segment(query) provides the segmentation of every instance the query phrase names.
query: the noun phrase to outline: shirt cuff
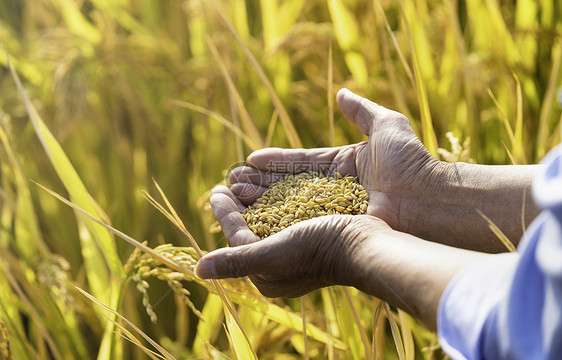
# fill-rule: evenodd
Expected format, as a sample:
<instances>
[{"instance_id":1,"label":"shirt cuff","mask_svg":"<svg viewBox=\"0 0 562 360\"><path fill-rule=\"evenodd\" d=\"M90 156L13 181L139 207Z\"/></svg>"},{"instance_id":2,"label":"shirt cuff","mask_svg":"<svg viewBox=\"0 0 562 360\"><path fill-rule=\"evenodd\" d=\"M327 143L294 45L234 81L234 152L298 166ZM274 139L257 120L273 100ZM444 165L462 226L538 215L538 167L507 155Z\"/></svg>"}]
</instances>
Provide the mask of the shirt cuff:
<instances>
[{"instance_id":1,"label":"shirt cuff","mask_svg":"<svg viewBox=\"0 0 562 360\"><path fill-rule=\"evenodd\" d=\"M506 298L519 257L518 253L503 253L490 256L485 260L460 271L448 284L440 300L437 317L438 335L440 343L444 351L453 359L482 359L482 341L486 323L495 317L499 302Z\"/></svg>"}]
</instances>

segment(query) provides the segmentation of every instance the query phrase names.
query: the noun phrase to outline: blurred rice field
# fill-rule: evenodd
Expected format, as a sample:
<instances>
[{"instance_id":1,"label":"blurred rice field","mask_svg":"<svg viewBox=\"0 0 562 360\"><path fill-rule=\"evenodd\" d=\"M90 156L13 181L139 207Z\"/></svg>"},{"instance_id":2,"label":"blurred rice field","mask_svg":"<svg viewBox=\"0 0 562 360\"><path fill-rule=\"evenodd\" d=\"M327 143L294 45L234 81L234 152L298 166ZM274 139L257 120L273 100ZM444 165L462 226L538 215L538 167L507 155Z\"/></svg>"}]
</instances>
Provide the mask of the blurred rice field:
<instances>
[{"instance_id":1,"label":"blurred rice field","mask_svg":"<svg viewBox=\"0 0 562 360\"><path fill-rule=\"evenodd\" d=\"M406 115L430 151L448 161L473 161L486 164L535 163L561 141L562 109L557 99L562 80L562 2L551 0L404 0L400 1L208 0L1 0L0 5L0 40L24 87L18 88L3 51L0 59L0 357L16 359L134 359L155 358L200 359L439 359L444 357L433 334L403 312L349 288L320 289L300 299L265 299L244 279L213 284L195 279L189 271L198 255L186 232L177 230L179 219L205 252L225 245L224 236L208 231L214 221L207 202L209 189L223 182L228 169L244 160L251 151L268 146L293 147L337 146L365 140L342 116L335 105L335 92L342 86ZM49 194L36 184L55 191L106 224L155 249L159 262ZM146 200L151 195L167 209L171 222ZM171 205L167 205L153 180L157 182Z\"/></svg>"}]
</instances>

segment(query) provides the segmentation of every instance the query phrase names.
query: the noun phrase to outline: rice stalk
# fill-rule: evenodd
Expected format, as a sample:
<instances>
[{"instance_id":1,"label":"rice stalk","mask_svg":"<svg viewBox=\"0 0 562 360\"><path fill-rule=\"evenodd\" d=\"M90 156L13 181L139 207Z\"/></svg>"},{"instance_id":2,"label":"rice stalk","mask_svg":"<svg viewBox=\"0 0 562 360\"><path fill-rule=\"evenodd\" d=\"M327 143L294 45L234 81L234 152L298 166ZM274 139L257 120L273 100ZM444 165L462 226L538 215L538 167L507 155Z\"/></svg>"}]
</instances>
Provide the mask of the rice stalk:
<instances>
[{"instance_id":1,"label":"rice stalk","mask_svg":"<svg viewBox=\"0 0 562 360\"><path fill-rule=\"evenodd\" d=\"M429 152L436 156L438 145L432 122L431 114L427 92L415 45L411 35L408 19L405 12L402 0L399 0L400 11L404 22L409 44L414 71L414 77L418 99L418 103L421 116L422 128L423 142Z\"/></svg>"},{"instance_id":2,"label":"rice stalk","mask_svg":"<svg viewBox=\"0 0 562 360\"><path fill-rule=\"evenodd\" d=\"M386 315L389 321L391 332L399 358L401 360L405 360L405 355L404 348L401 335L397 324L394 318L394 315L388 303L383 302L383 307L386 313Z\"/></svg>"},{"instance_id":3,"label":"rice stalk","mask_svg":"<svg viewBox=\"0 0 562 360\"><path fill-rule=\"evenodd\" d=\"M155 341L148 336L144 332L118 312L114 310L110 307L103 303L87 292L79 287L73 284L71 284L75 289L91 301L106 311L110 313L124 322L156 349L157 349L162 356L166 359L171 360L175 358L170 354L162 347ZM111 322L115 323L115 320L109 319Z\"/></svg>"},{"instance_id":4,"label":"rice stalk","mask_svg":"<svg viewBox=\"0 0 562 360\"><path fill-rule=\"evenodd\" d=\"M335 129L334 118L334 106L333 73L334 69L333 60L333 55L332 42L330 39L328 50L328 63L327 86L327 101L328 111L329 137L329 146L331 147L335 146L335 142L334 133Z\"/></svg>"},{"instance_id":5,"label":"rice stalk","mask_svg":"<svg viewBox=\"0 0 562 360\"><path fill-rule=\"evenodd\" d=\"M306 316L305 300L305 296L301 296L300 301L301 307L302 327L302 331L304 342L304 358L307 360L309 359L309 349L307 333L306 328L307 323Z\"/></svg>"},{"instance_id":6,"label":"rice stalk","mask_svg":"<svg viewBox=\"0 0 562 360\"><path fill-rule=\"evenodd\" d=\"M343 292L344 296L350 307L353 318L359 332L364 348L365 354L365 358L369 360L373 358L370 350L369 342L364 328L359 317L356 307L354 305L353 300L349 292L349 289L344 287Z\"/></svg>"},{"instance_id":7,"label":"rice stalk","mask_svg":"<svg viewBox=\"0 0 562 360\"><path fill-rule=\"evenodd\" d=\"M401 332L403 340L405 355L405 360L415 360L415 347L414 340L412 335L412 331L409 325L409 317L407 313L400 309L398 309L398 316L400 327Z\"/></svg>"},{"instance_id":8,"label":"rice stalk","mask_svg":"<svg viewBox=\"0 0 562 360\"><path fill-rule=\"evenodd\" d=\"M515 246L503 232L493 222L493 221L480 210L476 208L476 210L481 217L488 223L490 229L502 243L506 248L509 252L516 252L516 248Z\"/></svg>"},{"instance_id":9,"label":"rice stalk","mask_svg":"<svg viewBox=\"0 0 562 360\"><path fill-rule=\"evenodd\" d=\"M552 55L553 63L544 97L544 101L540 111L536 143L537 158L543 158L548 148L552 146L549 140L550 131L552 127L554 118L553 113L555 108L557 87L558 88L562 77L562 73L561 69L562 65L562 42L559 38L554 46Z\"/></svg>"},{"instance_id":10,"label":"rice stalk","mask_svg":"<svg viewBox=\"0 0 562 360\"><path fill-rule=\"evenodd\" d=\"M262 83L266 88L272 102L278 113L291 147L296 148L302 147L302 144L298 134L291 121L287 111L283 105L273 86L267 77L267 76L255 57L245 45L223 13L216 4L214 0L208 0L216 11L222 21L231 33L246 55L246 56L255 70Z\"/></svg>"},{"instance_id":11,"label":"rice stalk","mask_svg":"<svg viewBox=\"0 0 562 360\"><path fill-rule=\"evenodd\" d=\"M63 358L55 341L43 323L42 319L38 311L18 283L7 266L5 262L0 262L0 267L5 277L18 298L23 304L34 324L37 328L41 337L47 345L54 359L58 360Z\"/></svg>"},{"instance_id":12,"label":"rice stalk","mask_svg":"<svg viewBox=\"0 0 562 360\"><path fill-rule=\"evenodd\" d=\"M224 288L219 280L212 279L211 282L222 301L225 308L227 325L230 331L229 333L236 338L232 340L235 347L235 351L239 351L239 355L251 356L256 359L256 355L251 348L249 340L243 328L236 310ZM187 229L179 217L159 185L155 181L155 185L166 205L167 209L161 205L146 192L145 195L151 204L152 204L168 218L181 231L186 235L199 257L204 256L197 243L191 234Z\"/></svg>"},{"instance_id":13,"label":"rice stalk","mask_svg":"<svg viewBox=\"0 0 562 360\"><path fill-rule=\"evenodd\" d=\"M518 140L507 116L501 107L500 103L490 89L488 89L488 93L490 97L496 106L504 125L509 137L510 141L510 149L506 149L511 159L513 164L520 164L522 161L522 156L517 149L521 148L518 144Z\"/></svg>"},{"instance_id":14,"label":"rice stalk","mask_svg":"<svg viewBox=\"0 0 562 360\"><path fill-rule=\"evenodd\" d=\"M190 103L173 99L169 102L174 105L186 108L216 119L228 129L234 133L236 137L240 139L253 151L254 151L260 148L258 143L257 143L249 136L238 126L229 120L228 120L219 114L213 111L197 105Z\"/></svg>"},{"instance_id":15,"label":"rice stalk","mask_svg":"<svg viewBox=\"0 0 562 360\"><path fill-rule=\"evenodd\" d=\"M244 134L248 134L248 136L257 147L257 149L265 147L261 136L254 122L248 112L244 104L241 94L237 89L232 78L229 73L224 62L221 57L214 43L211 38L207 37L207 43L215 61L218 65L221 71L221 73L228 87L230 93L234 99L234 103L236 106L237 113L239 114L242 124L241 129Z\"/></svg>"}]
</instances>

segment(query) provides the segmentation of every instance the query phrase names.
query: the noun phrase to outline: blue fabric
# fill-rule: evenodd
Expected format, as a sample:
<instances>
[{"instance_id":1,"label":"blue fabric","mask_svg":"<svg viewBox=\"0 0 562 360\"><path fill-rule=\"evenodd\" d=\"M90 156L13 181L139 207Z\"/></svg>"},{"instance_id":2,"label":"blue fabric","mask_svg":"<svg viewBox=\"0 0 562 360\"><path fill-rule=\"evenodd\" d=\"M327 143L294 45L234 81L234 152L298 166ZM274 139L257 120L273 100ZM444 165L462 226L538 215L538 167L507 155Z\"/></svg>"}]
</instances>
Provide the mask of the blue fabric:
<instances>
[{"instance_id":1,"label":"blue fabric","mask_svg":"<svg viewBox=\"0 0 562 360\"><path fill-rule=\"evenodd\" d=\"M444 351L454 359L562 359L562 147L558 146L543 161L546 165L533 182L533 196L542 213L534 220L521 241L517 253L499 254L462 271L450 282L441 298L438 313L438 336Z\"/></svg>"}]
</instances>

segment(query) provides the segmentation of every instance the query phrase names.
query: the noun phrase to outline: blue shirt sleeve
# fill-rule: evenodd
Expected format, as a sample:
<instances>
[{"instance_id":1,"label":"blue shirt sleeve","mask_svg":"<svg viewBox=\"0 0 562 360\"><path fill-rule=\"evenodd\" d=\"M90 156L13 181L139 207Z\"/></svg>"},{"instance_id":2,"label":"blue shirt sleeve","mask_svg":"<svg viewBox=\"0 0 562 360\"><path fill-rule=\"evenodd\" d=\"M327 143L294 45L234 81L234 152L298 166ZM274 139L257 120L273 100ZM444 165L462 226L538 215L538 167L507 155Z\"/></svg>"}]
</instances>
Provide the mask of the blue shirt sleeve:
<instances>
[{"instance_id":1,"label":"blue shirt sleeve","mask_svg":"<svg viewBox=\"0 0 562 360\"><path fill-rule=\"evenodd\" d=\"M560 146L548 155L543 162L546 166L533 182L533 197L543 212L531 224L521 242L517 252L494 255L483 262L462 271L449 283L441 298L438 313L438 336L444 351L454 359L562 359L562 147Z\"/></svg>"}]
</instances>

